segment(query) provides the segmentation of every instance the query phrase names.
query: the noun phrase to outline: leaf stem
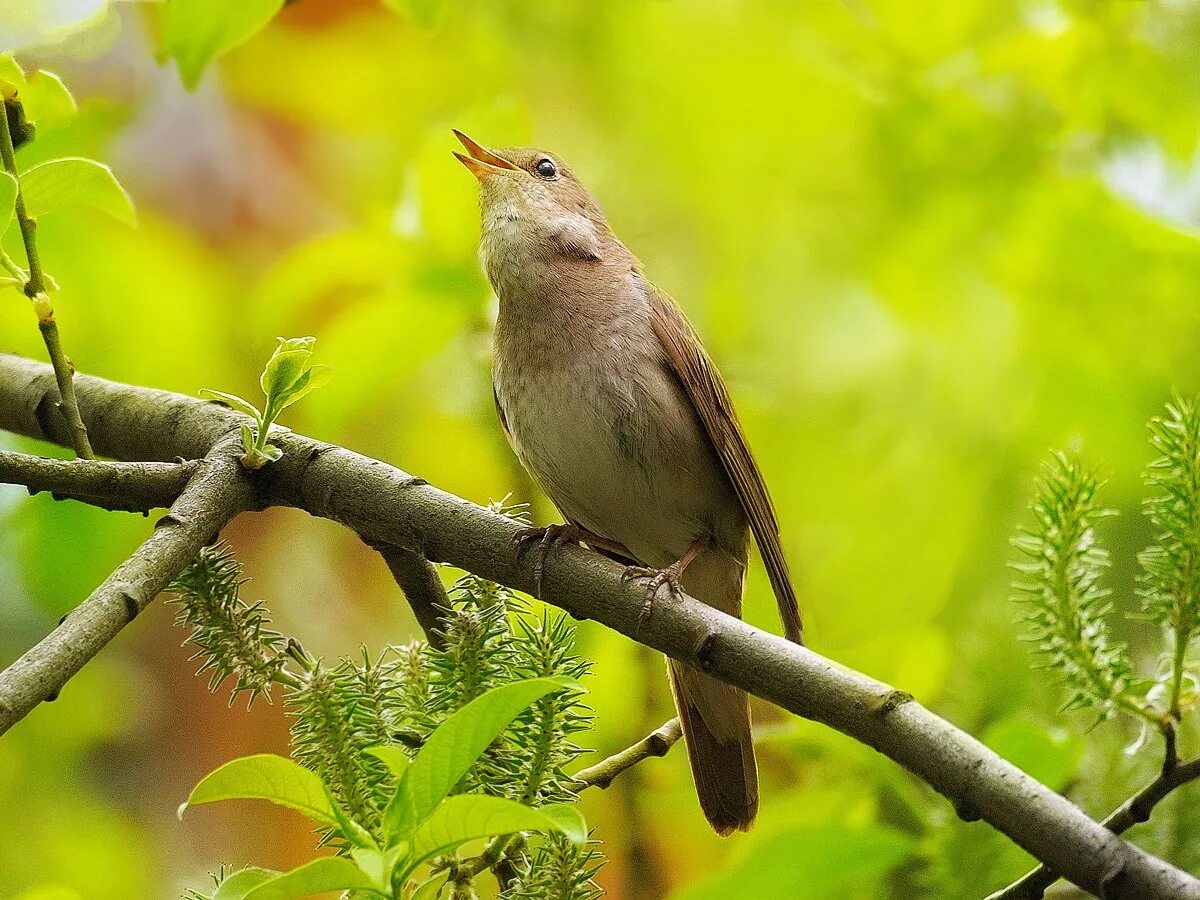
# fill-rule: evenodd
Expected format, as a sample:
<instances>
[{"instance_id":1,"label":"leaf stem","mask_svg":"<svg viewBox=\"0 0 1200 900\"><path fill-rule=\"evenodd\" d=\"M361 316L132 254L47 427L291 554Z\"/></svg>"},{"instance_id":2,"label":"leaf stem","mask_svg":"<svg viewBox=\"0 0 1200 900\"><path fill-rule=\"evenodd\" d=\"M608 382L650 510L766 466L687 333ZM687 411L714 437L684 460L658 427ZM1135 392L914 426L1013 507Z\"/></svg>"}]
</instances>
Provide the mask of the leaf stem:
<instances>
[{"instance_id":1,"label":"leaf stem","mask_svg":"<svg viewBox=\"0 0 1200 900\"><path fill-rule=\"evenodd\" d=\"M17 183L15 209L29 266L24 282L24 292L33 304L41 334L54 370L60 399L56 405L69 427L74 451L80 459L94 459L86 428L80 415L74 389L74 367L63 351L53 309L46 291L46 280L41 264L35 237L36 221L28 214L20 187L20 179L16 164L14 145L6 111L0 109L0 162Z\"/></svg>"}]
</instances>

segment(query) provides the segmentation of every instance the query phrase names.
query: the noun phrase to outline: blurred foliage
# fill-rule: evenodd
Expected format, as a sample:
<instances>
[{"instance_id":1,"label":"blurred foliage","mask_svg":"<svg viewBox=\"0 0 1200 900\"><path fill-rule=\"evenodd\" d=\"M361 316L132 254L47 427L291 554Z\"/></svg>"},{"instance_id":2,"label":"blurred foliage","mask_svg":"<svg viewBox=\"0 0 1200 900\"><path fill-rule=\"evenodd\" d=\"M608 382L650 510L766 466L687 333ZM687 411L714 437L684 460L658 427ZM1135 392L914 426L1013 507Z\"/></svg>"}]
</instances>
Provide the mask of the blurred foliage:
<instances>
[{"instance_id":1,"label":"blurred foliage","mask_svg":"<svg viewBox=\"0 0 1200 900\"><path fill-rule=\"evenodd\" d=\"M1080 736L1090 713L1058 714L1061 697L1031 670L1008 595L1007 538L1025 518L1028 487L1047 448L1082 445L1088 459L1105 461L1111 584L1132 585L1139 551L1161 530L1140 513L1145 423L1175 387L1186 397L1200 388L1195 362L1200 326L1200 177L1198 170L1200 4L1186 0L966 0L952 5L894 0L680 0L525 3L514 0L299 0L212 65L189 94L171 63L156 65L164 24L153 4L18 1L0 12L0 50L18 47L22 64L59 73L78 99L78 117L43 117L17 156L23 169L65 155L109 162L139 206L137 229L88 211L47 217L37 230L68 352L83 371L190 393L211 385L248 397L277 334L316 334L338 377L291 412L290 426L383 458L478 503L512 492L546 522L554 514L516 467L495 423L487 367L492 298L476 262L476 188L450 155L452 125L496 146L535 142L563 154L601 200L616 230L689 313L725 373L775 496L815 648L907 690L1100 814L1152 774L1152 759L1121 753L1138 728L1120 719ZM21 814L0 817L0 894L58 890L91 898L171 896L228 860L289 868L307 859L308 833L291 815L201 808L184 828L172 809L204 772L232 756L286 748L286 730L271 707L229 711L193 678L167 612L154 606L99 661L0 742L0 806ZM962 824L946 804L879 756L838 735L757 706L764 805L756 832L722 842L699 817L682 753L648 764L582 804L611 861L598 876L613 898L647 898L722 890L729 896L977 897L1023 872L1029 857L982 824ZM275 612L275 626L327 658L403 639L416 628L378 558L339 529L284 510L239 520L228 533ZM16 657L108 573L149 526L141 519L0 492L0 663ZM620 749L671 714L661 664L622 638L583 623L580 650L595 660L593 741L600 754ZM1198 806L1181 792L1131 835L1184 866L1200 867ZM12 292L0 305L0 348L35 356L44 352L26 304ZM1113 616L1111 633L1140 671L1156 670L1158 626ZM731 877L765 859L809 872L807 885L751 886ZM771 594L761 570L752 568L745 607L751 622L773 625ZM39 33L21 15L53 6L62 19ZM887 861L863 860L860 843Z\"/></svg>"}]
</instances>

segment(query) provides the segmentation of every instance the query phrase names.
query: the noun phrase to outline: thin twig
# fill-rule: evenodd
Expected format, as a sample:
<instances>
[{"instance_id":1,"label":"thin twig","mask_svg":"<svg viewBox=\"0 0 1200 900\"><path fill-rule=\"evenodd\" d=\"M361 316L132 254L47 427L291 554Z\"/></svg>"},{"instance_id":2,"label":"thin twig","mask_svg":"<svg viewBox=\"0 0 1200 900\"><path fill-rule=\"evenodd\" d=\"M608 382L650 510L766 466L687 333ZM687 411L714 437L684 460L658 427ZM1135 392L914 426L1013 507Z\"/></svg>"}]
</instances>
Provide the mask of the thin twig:
<instances>
[{"instance_id":1,"label":"thin twig","mask_svg":"<svg viewBox=\"0 0 1200 900\"><path fill-rule=\"evenodd\" d=\"M435 566L421 554L393 544L376 542L371 545L380 553L393 577L403 592L429 644L436 649L443 649L444 639L439 629L439 624L445 610L450 609L450 600Z\"/></svg>"},{"instance_id":2,"label":"thin twig","mask_svg":"<svg viewBox=\"0 0 1200 900\"><path fill-rule=\"evenodd\" d=\"M595 764L576 773L573 777L578 784L577 790L583 790L589 787L608 788L615 778L633 766L649 758L665 756L680 738L682 734L679 718L674 718L631 746Z\"/></svg>"},{"instance_id":3,"label":"thin twig","mask_svg":"<svg viewBox=\"0 0 1200 900\"><path fill-rule=\"evenodd\" d=\"M109 510L147 513L152 509L169 507L180 495L196 468L196 461L174 463L116 462L77 459L73 460L48 459L14 452L0 451L0 483L26 486L31 495L47 491L57 500L72 499Z\"/></svg>"},{"instance_id":4,"label":"thin twig","mask_svg":"<svg viewBox=\"0 0 1200 900\"><path fill-rule=\"evenodd\" d=\"M548 555L543 574L544 598L579 618L591 618L644 644L803 717L826 724L887 755L949 799L962 817L983 819L1086 891L1111 897L1144 900L1200 900L1200 880L1120 839L1064 798L901 692L684 595L656 600L647 615L645 588L622 579L623 567L583 548L566 546ZM259 503L292 506L347 525L366 540L421 548L431 561L450 563L492 581L529 593L535 587L534 559L516 557L513 540L521 526L509 519L441 490L387 464L292 432L277 437L284 456L259 474ZM199 455L240 423L242 418L216 405L177 395L80 376L79 385L93 439L106 457L171 460ZM59 419L37 412L54 376L46 365L0 353L0 428L59 442L70 438Z\"/></svg>"},{"instance_id":5,"label":"thin twig","mask_svg":"<svg viewBox=\"0 0 1200 900\"><path fill-rule=\"evenodd\" d=\"M592 766L579 771L573 777L575 783L572 787L578 792L591 787L606 789L621 774L646 759L665 756L683 735L679 718L673 718L645 737L628 747ZM503 862L515 836L505 835L493 839L480 855L464 861L454 867L452 878L469 881L488 868L493 868Z\"/></svg>"},{"instance_id":6,"label":"thin twig","mask_svg":"<svg viewBox=\"0 0 1200 900\"><path fill-rule=\"evenodd\" d=\"M223 442L201 463L178 500L156 524L152 534L100 587L63 619L57 628L0 674L0 735L42 702L54 699L65 684L151 602L194 558L201 548L212 540L230 519L253 505L254 492L237 459L237 452L232 442Z\"/></svg>"},{"instance_id":7,"label":"thin twig","mask_svg":"<svg viewBox=\"0 0 1200 900\"><path fill-rule=\"evenodd\" d=\"M1176 789L1200 777L1200 756L1187 762L1166 765L1156 778L1127 800L1102 821L1103 825L1115 834L1123 834L1135 825L1148 821L1155 806ZM1037 900L1060 876L1042 864L1006 887L990 895L986 900Z\"/></svg>"},{"instance_id":8,"label":"thin twig","mask_svg":"<svg viewBox=\"0 0 1200 900\"><path fill-rule=\"evenodd\" d=\"M77 456L83 459L94 458L87 431L80 414L74 388L74 366L64 353L53 310L48 296L45 275L42 268L35 238L36 222L28 213L20 185L20 176L16 165L14 145L7 116L2 109L4 104L0 100L0 159L6 172L17 182L15 210L29 266L28 277L24 287L25 294L32 301L45 346L54 369L59 396L58 408L70 430L71 444Z\"/></svg>"}]
</instances>

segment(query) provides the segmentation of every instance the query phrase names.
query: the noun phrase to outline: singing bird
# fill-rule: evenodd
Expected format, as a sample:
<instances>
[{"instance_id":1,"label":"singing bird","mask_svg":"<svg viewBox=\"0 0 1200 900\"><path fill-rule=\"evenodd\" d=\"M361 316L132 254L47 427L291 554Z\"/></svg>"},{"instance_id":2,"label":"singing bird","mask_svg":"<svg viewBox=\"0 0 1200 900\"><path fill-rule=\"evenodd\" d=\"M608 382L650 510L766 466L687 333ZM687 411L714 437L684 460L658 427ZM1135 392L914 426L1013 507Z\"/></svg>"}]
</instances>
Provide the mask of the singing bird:
<instances>
[{"instance_id":1,"label":"singing bird","mask_svg":"<svg viewBox=\"0 0 1200 900\"><path fill-rule=\"evenodd\" d=\"M612 232L597 202L557 155L533 148L487 149L455 130L469 155L454 154L478 178L482 219L480 256L500 304L494 339L493 387L499 417L515 454L561 512L567 523L529 532L540 538L540 554L565 541L580 542L631 564L631 574L651 577L648 598L664 584L739 617L751 531L767 569L788 639L802 644L802 626L771 500L720 375L682 311L644 276L640 262ZM719 835L751 828L758 808L758 784L747 694L692 667L669 659L668 670L701 809Z\"/></svg>"}]
</instances>

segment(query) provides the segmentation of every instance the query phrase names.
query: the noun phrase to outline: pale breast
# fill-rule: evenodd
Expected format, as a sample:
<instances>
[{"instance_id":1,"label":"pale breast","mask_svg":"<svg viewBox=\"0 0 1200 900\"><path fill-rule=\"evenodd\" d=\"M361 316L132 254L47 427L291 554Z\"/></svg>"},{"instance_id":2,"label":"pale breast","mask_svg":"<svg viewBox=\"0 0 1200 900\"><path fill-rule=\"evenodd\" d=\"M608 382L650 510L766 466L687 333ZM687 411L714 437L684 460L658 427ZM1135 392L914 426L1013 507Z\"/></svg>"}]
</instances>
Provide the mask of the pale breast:
<instances>
[{"instance_id":1,"label":"pale breast","mask_svg":"<svg viewBox=\"0 0 1200 900\"><path fill-rule=\"evenodd\" d=\"M699 422L669 368L649 322L648 304L631 293L615 299L610 291L604 307L557 302L539 306L502 302L493 372L497 399L521 461L566 516L599 535L621 542L649 565L665 565L680 557L696 537L740 528L740 510ZM526 271L525 289L538 276Z\"/></svg>"}]
</instances>

